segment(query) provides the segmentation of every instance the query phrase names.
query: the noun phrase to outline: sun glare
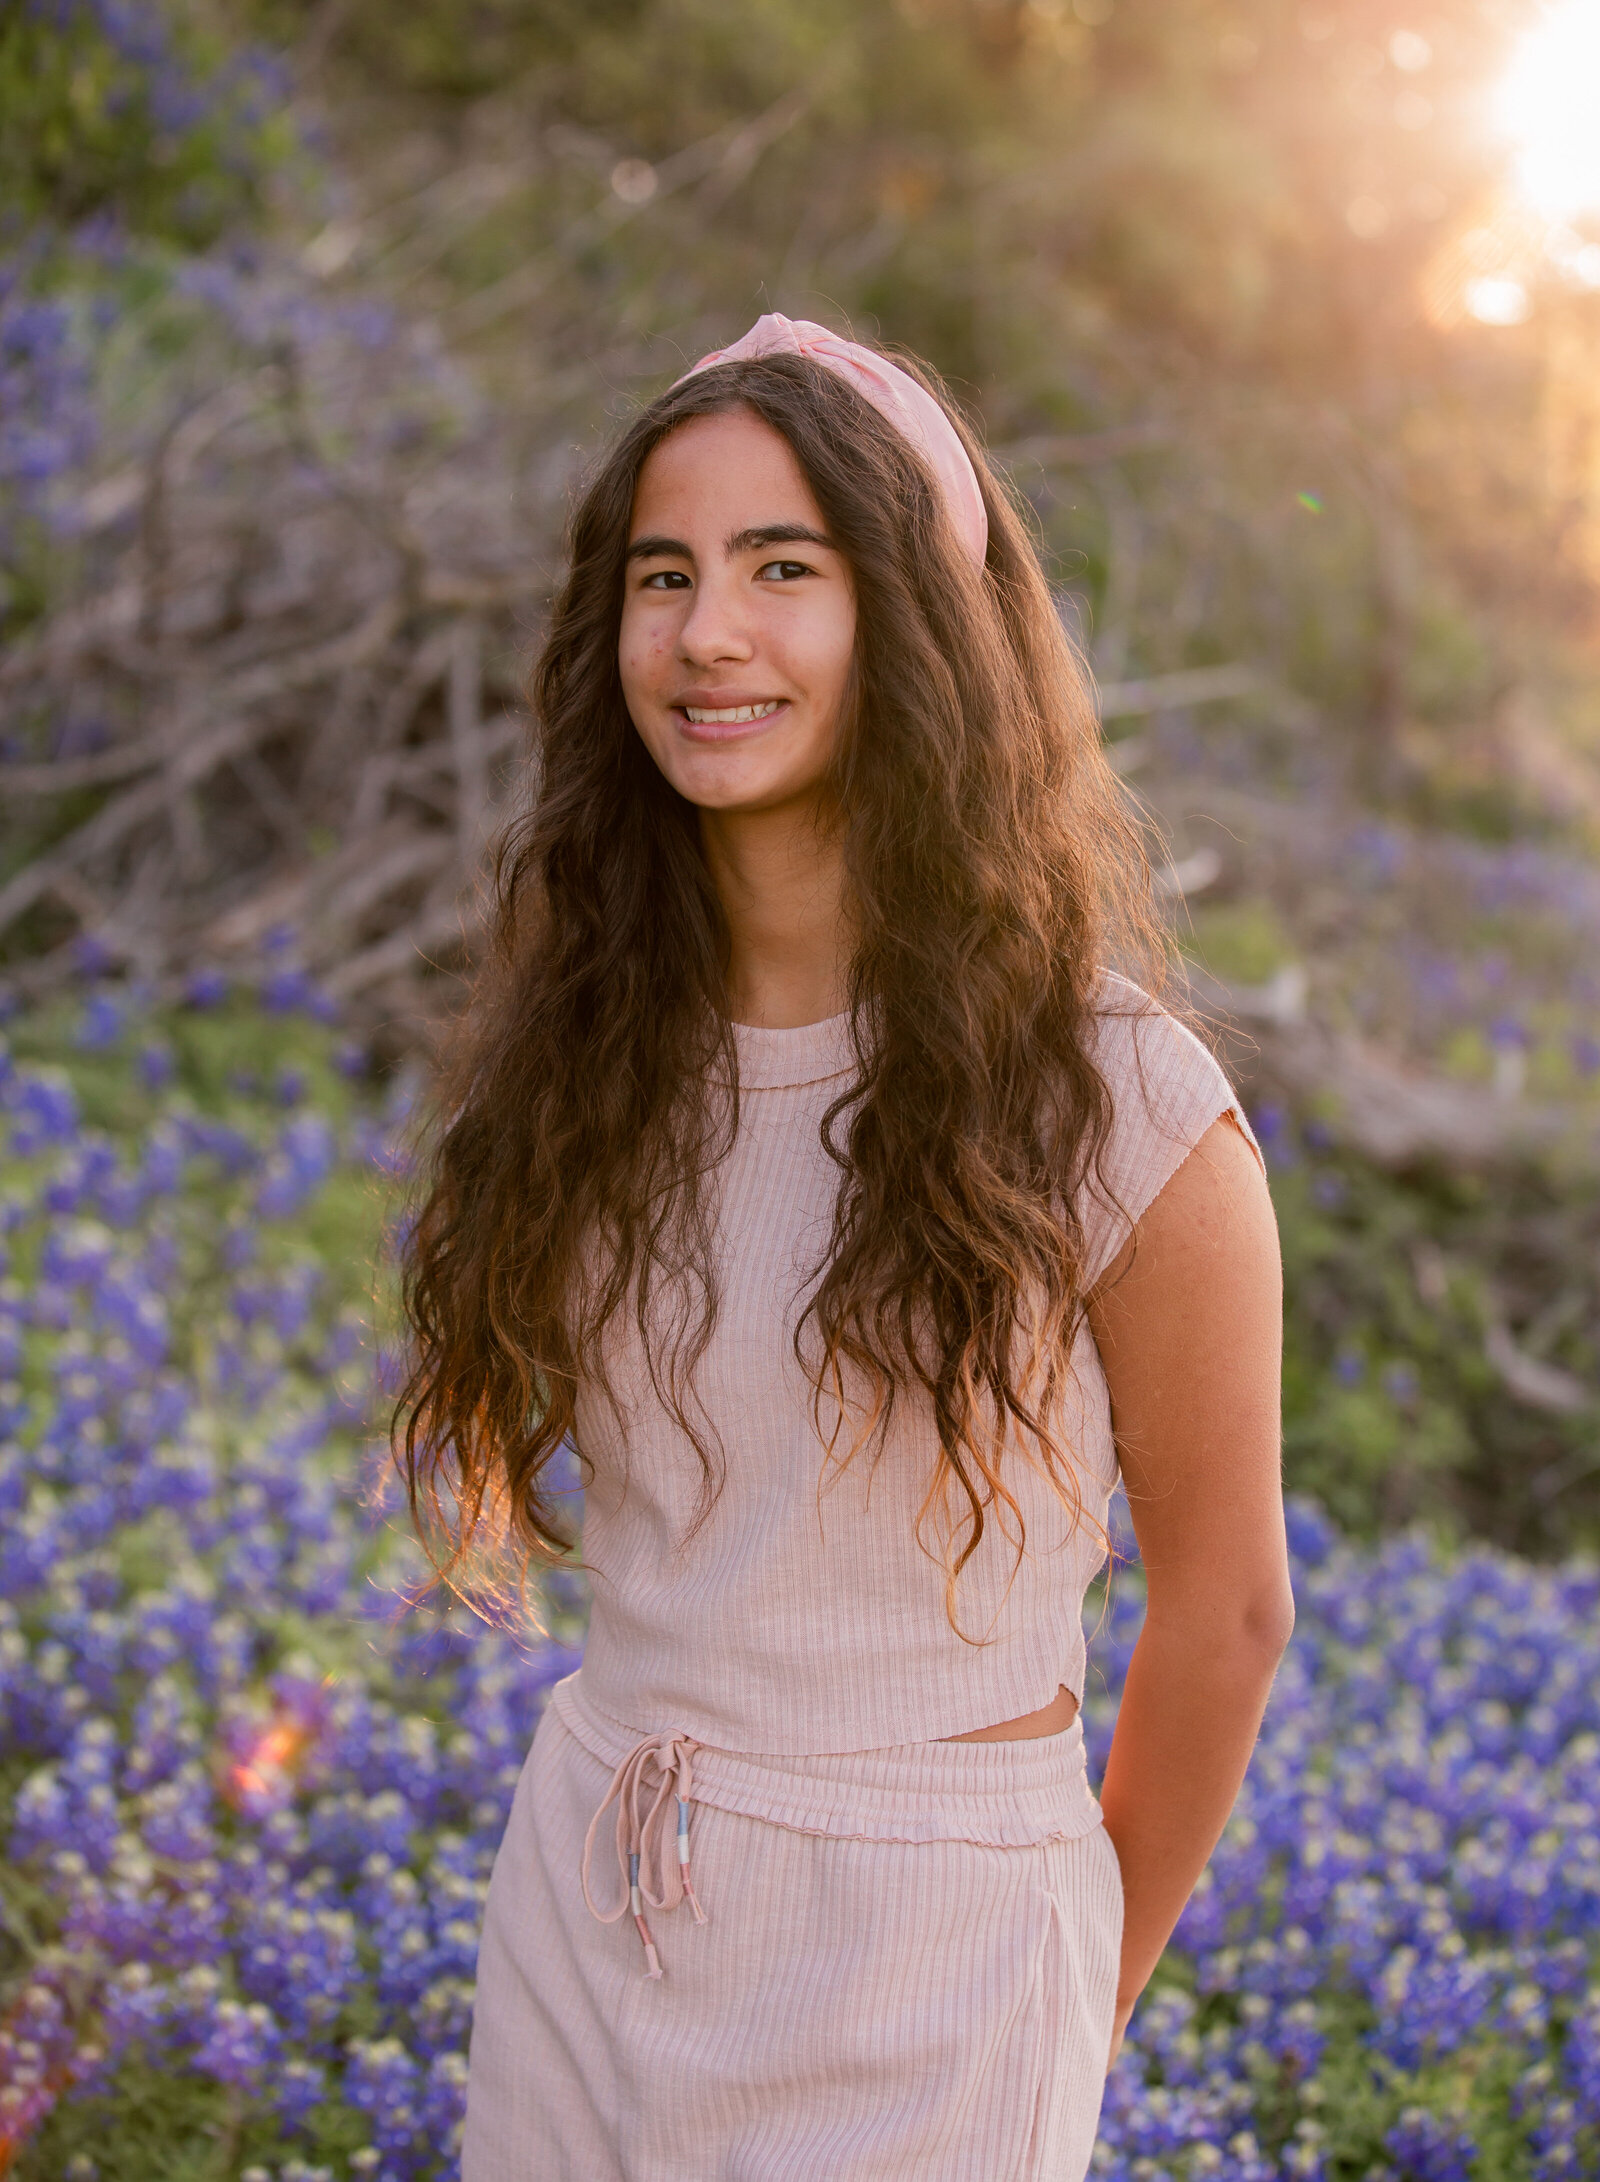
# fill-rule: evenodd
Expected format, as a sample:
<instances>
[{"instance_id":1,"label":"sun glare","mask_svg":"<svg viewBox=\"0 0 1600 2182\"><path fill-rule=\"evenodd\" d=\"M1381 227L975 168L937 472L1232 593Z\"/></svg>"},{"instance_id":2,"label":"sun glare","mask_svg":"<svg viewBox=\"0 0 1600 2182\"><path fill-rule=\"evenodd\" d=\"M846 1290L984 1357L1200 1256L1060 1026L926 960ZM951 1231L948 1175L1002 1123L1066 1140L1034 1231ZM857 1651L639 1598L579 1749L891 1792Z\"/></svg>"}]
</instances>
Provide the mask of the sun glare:
<instances>
[{"instance_id":1,"label":"sun glare","mask_svg":"<svg viewBox=\"0 0 1600 2182\"><path fill-rule=\"evenodd\" d=\"M1521 190L1537 210L1554 221L1600 211L1600 0L1555 0L1518 47L1497 99L1499 121L1518 148L1517 169Z\"/></svg>"}]
</instances>

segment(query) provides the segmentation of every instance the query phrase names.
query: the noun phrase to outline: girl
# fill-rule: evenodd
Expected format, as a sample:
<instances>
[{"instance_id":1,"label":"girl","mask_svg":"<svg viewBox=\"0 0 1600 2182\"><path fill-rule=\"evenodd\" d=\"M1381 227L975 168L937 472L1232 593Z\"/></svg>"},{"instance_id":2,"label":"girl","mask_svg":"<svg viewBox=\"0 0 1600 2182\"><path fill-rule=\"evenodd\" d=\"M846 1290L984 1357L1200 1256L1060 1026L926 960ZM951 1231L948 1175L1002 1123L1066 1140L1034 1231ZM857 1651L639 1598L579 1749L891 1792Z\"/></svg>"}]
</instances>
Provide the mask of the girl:
<instances>
[{"instance_id":1,"label":"girl","mask_svg":"<svg viewBox=\"0 0 1600 2182\"><path fill-rule=\"evenodd\" d=\"M581 1463L593 1614L584 1667L554 1688L523 1771L488 1895L470 2060L463 2182L1079 2182L1089 2161L1108 2061L1233 1803L1292 1618L1279 1486L1280 1267L1259 1151L1226 1079L1196 1038L1110 967L1160 961L1145 864L1026 530L979 447L921 368L774 315L671 387L624 432L575 513L571 569L536 676L538 795L499 858L495 947L442 1089L428 1195L408 1241L405 1292L416 1345L402 1452L415 1514L446 1572L479 1537L508 1535L538 1558L565 1550L550 1468L569 1445ZM1121 1465L1150 1593L1099 1803L1085 1778L1081 1614Z\"/></svg>"}]
</instances>

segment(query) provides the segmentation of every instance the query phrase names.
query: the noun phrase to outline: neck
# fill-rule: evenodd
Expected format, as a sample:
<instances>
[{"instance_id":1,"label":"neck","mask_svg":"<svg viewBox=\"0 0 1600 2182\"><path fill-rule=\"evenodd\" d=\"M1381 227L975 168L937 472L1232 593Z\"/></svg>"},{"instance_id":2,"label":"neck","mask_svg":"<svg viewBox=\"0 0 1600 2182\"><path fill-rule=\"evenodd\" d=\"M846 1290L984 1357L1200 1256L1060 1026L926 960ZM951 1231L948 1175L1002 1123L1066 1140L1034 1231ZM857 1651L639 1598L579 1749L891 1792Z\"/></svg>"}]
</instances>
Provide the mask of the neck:
<instances>
[{"instance_id":1,"label":"neck","mask_svg":"<svg viewBox=\"0 0 1600 2182\"><path fill-rule=\"evenodd\" d=\"M732 935L727 999L732 1019L771 1028L800 1027L842 1012L847 1006L849 947L843 852L837 829L823 824L814 806L786 807L765 812L700 810L701 837L708 865Z\"/></svg>"}]
</instances>

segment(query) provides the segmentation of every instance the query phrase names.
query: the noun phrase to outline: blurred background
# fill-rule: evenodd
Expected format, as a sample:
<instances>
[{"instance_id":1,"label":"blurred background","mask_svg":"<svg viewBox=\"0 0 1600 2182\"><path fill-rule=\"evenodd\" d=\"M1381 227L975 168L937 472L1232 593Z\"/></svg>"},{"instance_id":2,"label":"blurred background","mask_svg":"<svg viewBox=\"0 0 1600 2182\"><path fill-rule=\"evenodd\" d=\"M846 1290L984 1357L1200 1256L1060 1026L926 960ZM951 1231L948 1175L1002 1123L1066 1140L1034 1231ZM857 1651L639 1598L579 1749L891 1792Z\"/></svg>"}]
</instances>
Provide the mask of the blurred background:
<instances>
[{"instance_id":1,"label":"blurred background","mask_svg":"<svg viewBox=\"0 0 1600 2182\"><path fill-rule=\"evenodd\" d=\"M573 483L620 417L766 308L907 344L938 364L1032 505L1063 614L1093 661L1112 758L1144 805L1176 947L1270 1151L1287 1264L1287 1474L1359 1533L1420 1518L1540 1556L1600 1534L1600 0L754 0L20 0L0 20L0 978L34 1024L85 986L173 994L203 975L264 977L344 1009L375 1079L424 1064L471 957L485 846L524 794L517 684L540 629Z\"/></svg>"}]
</instances>

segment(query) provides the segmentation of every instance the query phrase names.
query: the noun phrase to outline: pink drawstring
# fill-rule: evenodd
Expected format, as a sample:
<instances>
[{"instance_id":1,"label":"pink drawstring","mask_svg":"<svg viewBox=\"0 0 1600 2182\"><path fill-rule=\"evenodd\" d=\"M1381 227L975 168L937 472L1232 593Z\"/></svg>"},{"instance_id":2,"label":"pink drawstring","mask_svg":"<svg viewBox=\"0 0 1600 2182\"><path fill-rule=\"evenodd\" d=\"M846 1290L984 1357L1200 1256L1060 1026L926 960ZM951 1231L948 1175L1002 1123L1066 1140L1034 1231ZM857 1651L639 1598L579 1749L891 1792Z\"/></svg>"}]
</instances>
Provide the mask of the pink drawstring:
<instances>
[{"instance_id":1,"label":"pink drawstring","mask_svg":"<svg viewBox=\"0 0 1600 2182\"><path fill-rule=\"evenodd\" d=\"M583 1850L581 1881L584 1899L591 1913L604 1923L615 1922L630 1909L645 1952L648 1980L662 1977L662 1968L644 1913L644 1905L670 1912L686 1896L698 1924L707 1922L689 1872L688 1806L692 1796L692 1754L700 1745L688 1735L660 1734L643 1738L616 1769L606 1795L590 1823ZM592 1849L602 1818L613 1800L617 1800L616 1843L619 1870L626 1886L625 1898L614 1911L604 1911L594 1902L589 1878ZM645 1777L647 1766L656 1770L653 1800L641 1816L641 1796L648 1791ZM669 1846L667 1806L676 1798L676 1847Z\"/></svg>"}]
</instances>

